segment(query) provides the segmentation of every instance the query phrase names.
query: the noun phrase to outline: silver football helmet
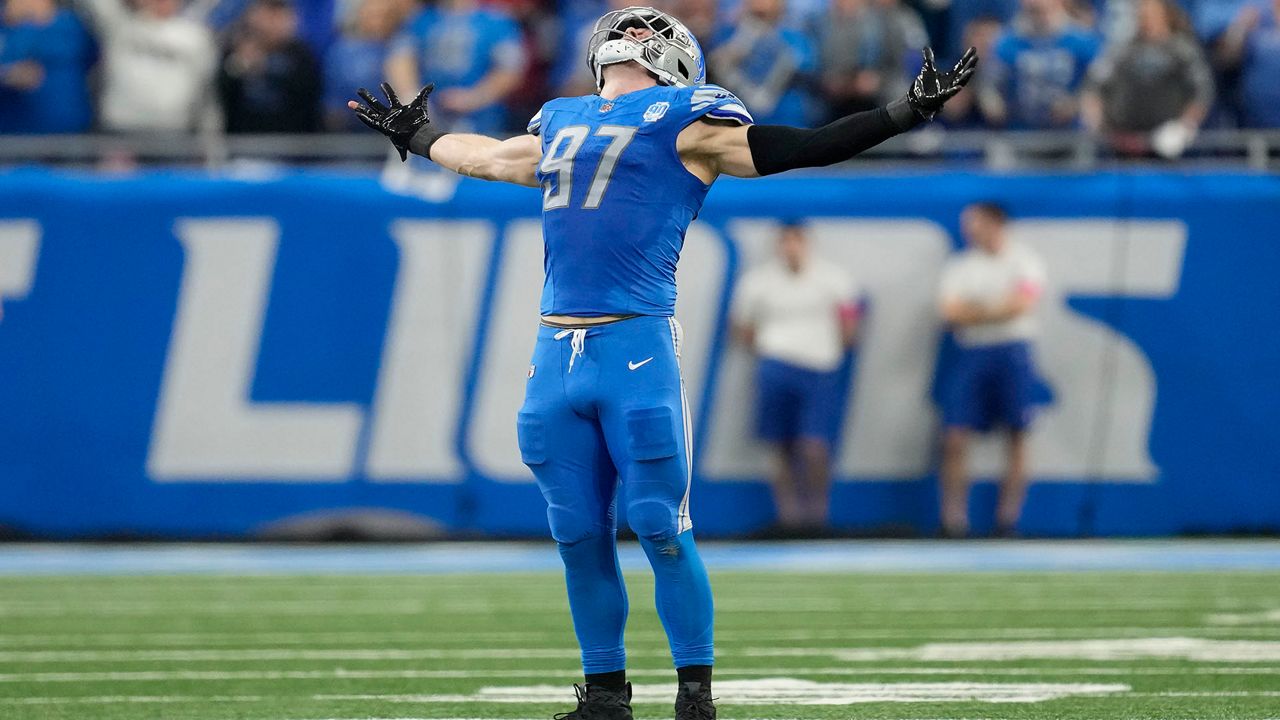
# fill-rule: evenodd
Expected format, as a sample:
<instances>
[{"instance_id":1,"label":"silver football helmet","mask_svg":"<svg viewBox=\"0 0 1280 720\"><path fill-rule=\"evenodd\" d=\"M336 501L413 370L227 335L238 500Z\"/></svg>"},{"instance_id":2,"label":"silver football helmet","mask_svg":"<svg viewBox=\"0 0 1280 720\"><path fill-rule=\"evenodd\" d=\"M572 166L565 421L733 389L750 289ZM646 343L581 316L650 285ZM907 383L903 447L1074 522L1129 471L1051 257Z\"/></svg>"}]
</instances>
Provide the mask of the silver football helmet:
<instances>
[{"instance_id":1,"label":"silver football helmet","mask_svg":"<svg viewBox=\"0 0 1280 720\"><path fill-rule=\"evenodd\" d=\"M588 45L588 63L596 79L598 91L603 87L603 66L634 60L654 74L662 84L685 87L705 82L705 61L699 44L689 29L671 15L651 7L633 6L607 13L598 20ZM639 41L626 33L631 28L643 28L651 31L651 36Z\"/></svg>"}]
</instances>

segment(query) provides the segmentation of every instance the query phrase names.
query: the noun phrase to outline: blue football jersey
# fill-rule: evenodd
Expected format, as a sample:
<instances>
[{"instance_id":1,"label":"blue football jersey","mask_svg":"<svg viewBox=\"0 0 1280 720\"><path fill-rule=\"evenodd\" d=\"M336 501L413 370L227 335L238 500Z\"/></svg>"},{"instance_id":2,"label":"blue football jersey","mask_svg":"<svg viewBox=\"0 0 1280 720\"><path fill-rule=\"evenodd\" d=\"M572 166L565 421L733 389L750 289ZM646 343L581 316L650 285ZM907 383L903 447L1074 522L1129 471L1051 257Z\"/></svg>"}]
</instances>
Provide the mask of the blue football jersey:
<instances>
[{"instance_id":1,"label":"blue football jersey","mask_svg":"<svg viewBox=\"0 0 1280 720\"><path fill-rule=\"evenodd\" d=\"M594 96L555 99L545 104L529 125L528 131L541 137L543 157L536 172L543 191L543 219L545 280L541 303L541 314L588 316L623 314L673 316L676 297L675 272L687 228L701 208L709 186L687 171L676 152L676 137L685 127L702 117L748 124L753 120L741 101L717 85L700 85L691 87L655 86L610 100Z\"/></svg>"},{"instance_id":2,"label":"blue football jersey","mask_svg":"<svg viewBox=\"0 0 1280 720\"><path fill-rule=\"evenodd\" d=\"M1068 28L1047 38L1018 32L1008 33L997 40L993 50L994 57L988 71L994 84L1004 92L1009 105L1009 123L1012 128L1045 129L1061 125L1054 119L1054 109L1060 102L1077 94L1091 64L1099 51L1100 39L1089 30L1075 27Z\"/></svg>"}]
</instances>

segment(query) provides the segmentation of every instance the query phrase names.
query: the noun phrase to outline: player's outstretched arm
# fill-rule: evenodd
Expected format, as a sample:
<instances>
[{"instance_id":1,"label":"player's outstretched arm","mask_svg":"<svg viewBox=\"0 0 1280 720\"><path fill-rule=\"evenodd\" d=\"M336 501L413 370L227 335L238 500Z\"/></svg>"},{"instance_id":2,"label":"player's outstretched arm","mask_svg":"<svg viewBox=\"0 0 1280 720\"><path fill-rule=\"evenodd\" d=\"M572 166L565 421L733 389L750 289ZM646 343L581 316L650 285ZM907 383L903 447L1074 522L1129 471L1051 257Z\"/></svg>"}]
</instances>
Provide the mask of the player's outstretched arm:
<instances>
[{"instance_id":1,"label":"player's outstretched arm","mask_svg":"<svg viewBox=\"0 0 1280 720\"><path fill-rule=\"evenodd\" d=\"M503 141L483 135L448 133L435 129L429 122L426 101L435 86L428 84L408 106L401 104L394 91L386 82L381 87L387 98L387 105L362 88L357 92L365 103L349 102L349 106L366 125L389 138L404 161L410 152L432 160L443 167L466 176L537 187L536 168L541 159L540 141L534 136L520 136Z\"/></svg>"},{"instance_id":2,"label":"player's outstretched arm","mask_svg":"<svg viewBox=\"0 0 1280 720\"><path fill-rule=\"evenodd\" d=\"M816 129L768 125L728 126L706 122L693 124L681 135L679 143L682 156L689 156L707 166L711 177L721 173L739 177L758 177L800 168L827 166L844 161L890 138L933 118L946 102L967 84L975 71L978 57L971 47L949 72L936 69L932 50L925 47L922 69L904 98L873 110L850 115Z\"/></svg>"},{"instance_id":3,"label":"player's outstretched arm","mask_svg":"<svg viewBox=\"0 0 1280 720\"><path fill-rule=\"evenodd\" d=\"M541 159L541 144L537 137L530 135L515 136L505 141L486 136L473 134L448 133L441 135L420 151L412 147L418 142L411 143L412 151L430 159L443 167L465 176L488 180L501 181L537 188L536 168Z\"/></svg>"}]
</instances>

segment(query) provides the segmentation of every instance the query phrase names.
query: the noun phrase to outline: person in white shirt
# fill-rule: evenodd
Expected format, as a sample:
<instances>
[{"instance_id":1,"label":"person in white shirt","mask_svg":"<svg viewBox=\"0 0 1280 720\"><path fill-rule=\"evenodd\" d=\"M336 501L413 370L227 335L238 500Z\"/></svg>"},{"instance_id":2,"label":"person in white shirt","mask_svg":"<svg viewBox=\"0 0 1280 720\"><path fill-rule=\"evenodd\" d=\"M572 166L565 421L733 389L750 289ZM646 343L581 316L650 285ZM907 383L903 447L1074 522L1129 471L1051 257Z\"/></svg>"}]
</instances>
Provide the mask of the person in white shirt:
<instances>
[{"instance_id":1,"label":"person in white shirt","mask_svg":"<svg viewBox=\"0 0 1280 720\"><path fill-rule=\"evenodd\" d=\"M138 0L128 5L122 0L78 0L89 12L102 43L105 64L100 102L100 123L103 130L126 133L147 132L190 132L216 122L212 80L217 63L217 50L212 33L202 21L182 14L182 0Z\"/></svg>"},{"instance_id":2,"label":"person in white shirt","mask_svg":"<svg viewBox=\"0 0 1280 720\"><path fill-rule=\"evenodd\" d=\"M1026 495L1027 477L1026 438L1034 413L1033 391L1037 382L1031 347L1037 332L1034 310L1043 291L1046 275L1042 259L1030 249L1006 238L1007 214L995 203L976 203L964 209L960 222L969 247L948 261L942 276L939 298L940 314L951 329L961 351L946 383L942 403L943 425L941 481L942 533L949 537L964 537L969 533L967 454L971 436L1000 427L1008 432L1008 466L1001 484L996 514L996 533L1000 536L1014 535Z\"/></svg>"},{"instance_id":3,"label":"person in white shirt","mask_svg":"<svg viewBox=\"0 0 1280 720\"><path fill-rule=\"evenodd\" d=\"M774 447L773 486L780 530L791 533L819 530L828 524L831 450L842 414L839 371L855 337L859 311L857 287L846 271L813 255L803 226L792 224L784 227L779 237L777 258L747 272L737 287L732 315L736 337L758 356L757 436Z\"/></svg>"}]
</instances>

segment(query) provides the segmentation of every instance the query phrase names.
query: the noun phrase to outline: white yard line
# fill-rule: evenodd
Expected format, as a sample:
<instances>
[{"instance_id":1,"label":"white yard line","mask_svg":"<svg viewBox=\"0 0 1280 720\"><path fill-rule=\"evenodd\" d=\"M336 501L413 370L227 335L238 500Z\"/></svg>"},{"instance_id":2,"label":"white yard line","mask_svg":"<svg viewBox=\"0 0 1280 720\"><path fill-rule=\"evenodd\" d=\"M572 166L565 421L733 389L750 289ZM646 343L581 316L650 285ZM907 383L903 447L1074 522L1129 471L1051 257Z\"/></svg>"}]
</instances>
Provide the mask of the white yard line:
<instances>
[{"instance_id":1,"label":"white yard line","mask_svg":"<svg viewBox=\"0 0 1280 720\"><path fill-rule=\"evenodd\" d=\"M739 652L748 657L824 657L843 662L883 662L888 660L966 662L1027 660L1053 660L1122 661L1148 659L1187 660L1197 662L1280 662L1280 641L1206 639L1185 637L1146 637L1148 638L975 642L932 643L908 648L746 648Z\"/></svg>"},{"instance_id":2,"label":"white yard line","mask_svg":"<svg viewBox=\"0 0 1280 720\"><path fill-rule=\"evenodd\" d=\"M1242 625L1265 624L1280 624L1280 609L1273 609L1258 612L1246 613L1217 613L1206 616L1205 621L1212 625Z\"/></svg>"},{"instance_id":3,"label":"white yard line","mask_svg":"<svg viewBox=\"0 0 1280 720\"><path fill-rule=\"evenodd\" d=\"M244 695L198 696L186 695L149 695L145 696L104 696L0 698L0 706L98 705L125 704L172 704L218 702L247 702L278 701L280 696L269 697ZM494 719L475 717L369 718L371 717L350 718L316 719L321 720L547 720L544 718L510 718ZM307 699L326 702L345 699L374 701L387 700L398 696L372 694L347 696L313 696ZM955 718L911 718L905 720L959 720ZM984 718L966 718L962 720L991 720ZM736 720L731 717L722 716L720 720Z\"/></svg>"},{"instance_id":4,"label":"white yard line","mask_svg":"<svg viewBox=\"0 0 1280 720\"><path fill-rule=\"evenodd\" d=\"M1127 697L1280 697L1280 691L1171 691L1167 692L1147 693L1129 693Z\"/></svg>"},{"instance_id":5,"label":"white yard line","mask_svg":"<svg viewBox=\"0 0 1280 720\"><path fill-rule=\"evenodd\" d=\"M845 640L891 640L928 638L952 640L1015 639L1016 640L1090 638L1106 639L1110 638L1205 634L1280 637L1280 627L1220 627L1156 625L1146 626L1123 626L971 628L934 628L926 626L880 630L851 630L846 632L837 627L819 631L804 630L756 633L746 632L716 632L716 643L763 643L779 641L807 642L818 641L839 642ZM0 646L5 643L0 636Z\"/></svg>"},{"instance_id":6,"label":"white yard line","mask_svg":"<svg viewBox=\"0 0 1280 720\"><path fill-rule=\"evenodd\" d=\"M81 704L102 704L125 703L147 704L152 703L175 703L208 701L223 702L250 701L251 696L119 696L115 697L85 698L31 698L35 700L48 700L53 702L44 703L12 702L0 698L0 705ZM344 718L315 718L307 720L546 720L546 717L528 718L442 717L437 716L425 717L380 717L363 716ZM961 718L904 718L899 720L995 720L991 718L972 717ZM752 720L747 718L726 717L722 715L719 720ZM261 720L280 720L277 718L264 718ZM375 700L380 696L367 696ZM269 698L276 701L280 698ZM85 702L75 702L81 699Z\"/></svg>"},{"instance_id":7,"label":"white yard line","mask_svg":"<svg viewBox=\"0 0 1280 720\"><path fill-rule=\"evenodd\" d=\"M740 705L843 705L879 702L938 702L979 701L1001 703L1036 703L1059 698L1078 696L1092 697L1126 693L1132 688L1124 684L980 683L826 683L781 677L749 681L723 681L719 689L729 704ZM469 694L315 694L304 699L319 703L390 703L424 705L441 703L464 704L557 704L566 702L568 687L556 685L537 685L522 687L485 687ZM221 703L226 702L257 702L282 698L251 695L200 696L196 695L105 695L81 697L28 697L0 701L0 706ZM633 703L670 705L675 692L670 684L636 684Z\"/></svg>"},{"instance_id":8,"label":"white yard line","mask_svg":"<svg viewBox=\"0 0 1280 720\"><path fill-rule=\"evenodd\" d=\"M945 682L861 683L824 682L777 676L750 680L730 680L717 683L716 690L728 705L843 705L888 702L904 703L976 701L998 703L1036 703L1068 697L1109 695L1129 692L1132 688L1126 684ZM517 704L561 702L565 692L564 687L546 684L521 687L483 687L471 693L407 695L375 698L380 701L416 704L447 703L508 703ZM674 698L674 689L669 684L634 684L634 704L669 704ZM336 700L373 700L369 696L335 695L327 697Z\"/></svg>"},{"instance_id":9,"label":"white yard line","mask_svg":"<svg viewBox=\"0 0 1280 720\"><path fill-rule=\"evenodd\" d=\"M352 670L344 669L267 671L233 670L113 671L0 673L0 683L165 682L178 680L195 682L354 679L547 679L563 676L566 683L578 680L576 669L545 669L522 670ZM1280 675L1280 667L1235 666L1199 668L1166 668L1068 667L1004 668L1000 667L928 668L920 667L856 668L838 667L784 667L717 670L717 677L815 676L846 677L907 676L1105 677L1211 675ZM628 676L667 678L673 674L669 669L628 669Z\"/></svg>"}]
</instances>

